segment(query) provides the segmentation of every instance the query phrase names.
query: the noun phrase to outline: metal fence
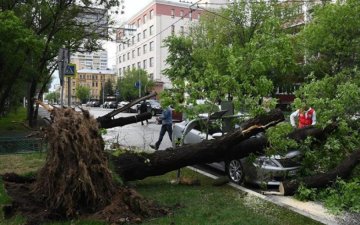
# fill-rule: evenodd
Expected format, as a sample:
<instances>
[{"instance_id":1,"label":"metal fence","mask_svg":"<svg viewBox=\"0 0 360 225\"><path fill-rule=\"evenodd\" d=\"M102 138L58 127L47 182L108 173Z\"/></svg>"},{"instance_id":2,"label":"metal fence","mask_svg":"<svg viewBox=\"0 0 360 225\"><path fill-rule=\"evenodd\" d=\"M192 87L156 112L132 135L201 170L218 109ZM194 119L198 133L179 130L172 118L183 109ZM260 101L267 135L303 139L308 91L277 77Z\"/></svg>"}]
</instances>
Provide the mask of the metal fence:
<instances>
[{"instance_id":1,"label":"metal fence","mask_svg":"<svg viewBox=\"0 0 360 225\"><path fill-rule=\"evenodd\" d=\"M37 138L17 137L0 137L0 154L24 153L34 152L39 151L39 152L47 150L46 149L46 144L42 138Z\"/></svg>"}]
</instances>

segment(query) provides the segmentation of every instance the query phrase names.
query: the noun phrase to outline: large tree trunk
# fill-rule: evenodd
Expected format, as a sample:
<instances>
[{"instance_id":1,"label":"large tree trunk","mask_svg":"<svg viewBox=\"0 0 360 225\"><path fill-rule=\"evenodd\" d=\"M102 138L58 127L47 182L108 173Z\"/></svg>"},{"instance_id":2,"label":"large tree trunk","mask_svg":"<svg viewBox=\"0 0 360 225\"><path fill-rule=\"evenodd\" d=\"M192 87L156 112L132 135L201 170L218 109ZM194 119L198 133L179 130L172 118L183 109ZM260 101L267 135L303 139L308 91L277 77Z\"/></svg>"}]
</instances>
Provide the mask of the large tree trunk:
<instances>
[{"instance_id":1,"label":"large tree trunk","mask_svg":"<svg viewBox=\"0 0 360 225\"><path fill-rule=\"evenodd\" d=\"M128 124L134 123L142 121L149 119L151 119L152 115L150 112L147 112L142 114L126 117L122 117L115 119L110 119L102 117L97 118L98 123L101 128L111 128L119 126L124 126Z\"/></svg>"},{"instance_id":2,"label":"large tree trunk","mask_svg":"<svg viewBox=\"0 0 360 225\"><path fill-rule=\"evenodd\" d=\"M110 128L114 127L121 126L146 120L151 118L152 117L151 113L144 113L139 115L127 117L117 118L119 119L114 119L115 116L119 113L124 111L128 109L132 106L140 102L150 98L156 96L157 92L154 92L148 95L137 99L118 109L116 109L103 116L99 117L96 119L100 125L101 128Z\"/></svg>"},{"instance_id":3,"label":"large tree trunk","mask_svg":"<svg viewBox=\"0 0 360 225\"><path fill-rule=\"evenodd\" d=\"M332 123L328 125L323 129L312 126L307 127L299 129L296 129L288 135L288 137L297 141L298 142L300 142L304 140L308 137L313 137L318 140L321 141L325 140L328 136L330 134L338 127L338 123L336 122L332 122Z\"/></svg>"},{"instance_id":4,"label":"large tree trunk","mask_svg":"<svg viewBox=\"0 0 360 225\"><path fill-rule=\"evenodd\" d=\"M319 174L301 179L286 181L282 182L279 188L279 192L285 195L294 195L297 190L300 184L302 184L309 188L319 188L328 186L338 178L342 178L344 179L348 177L355 166L359 163L360 159L360 150L357 150L350 155L344 160L335 168L325 173Z\"/></svg>"},{"instance_id":5,"label":"large tree trunk","mask_svg":"<svg viewBox=\"0 0 360 225\"><path fill-rule=\"evenodd\" d=\"M150 176L158 175L190 165L202 163L209 163L234 158L241 158L247 156L251 153L261 152L266 144L266 138L249 138L259 132L284 120L284 117L281 111L277 110L268 114L251 120L241 125L242 129L237 130L218 139L206 141L200 143L178 147L174 149L170 148L163 151L157 151L151 154L140 154L129 152L123 154L118 157L113 157L112 159L116 173L120 175L125 181L141 179Z\"/></svg>"}]
</instances>

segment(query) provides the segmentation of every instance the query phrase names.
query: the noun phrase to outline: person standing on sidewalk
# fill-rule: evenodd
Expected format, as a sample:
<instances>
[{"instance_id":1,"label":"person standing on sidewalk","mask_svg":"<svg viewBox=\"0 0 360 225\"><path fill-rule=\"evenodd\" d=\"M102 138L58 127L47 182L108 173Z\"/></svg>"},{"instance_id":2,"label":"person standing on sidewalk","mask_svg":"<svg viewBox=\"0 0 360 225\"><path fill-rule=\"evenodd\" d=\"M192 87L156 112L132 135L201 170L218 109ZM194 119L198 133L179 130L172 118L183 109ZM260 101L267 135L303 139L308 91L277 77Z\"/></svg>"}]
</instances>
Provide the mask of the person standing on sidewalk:
<instances>
[{"instance_id":1,"label":"person standing on sidewalk","mask_svg":"<svg viewBox=\"0 0 360 225\"><path fill-rule=\"evenodd\" d=\"M157 143L156 141L155 145L150 144L150 147L156 150L158 150L164 136L167 131L169 136L169 137L172 142L172 110L170 106L167 107L167 108L163 110L162 115L158 118L160 119L162 124L159 137Z\"/></svg>"},{"instance_id":2,"label":"person standing on sidewalk","mask_svg":"<svg viewBox=\"0 0 360 225\"><path fill-rule=\"evenodd\" d=\"M140 114L148 112L147 111L147 105L145 100L143 101L142 102L139 108ZM144 123L145 122L141 121L141 125L144 125ZM146 122L148 125L148 121L146 118Z\"/></svg>"}]
</instances>

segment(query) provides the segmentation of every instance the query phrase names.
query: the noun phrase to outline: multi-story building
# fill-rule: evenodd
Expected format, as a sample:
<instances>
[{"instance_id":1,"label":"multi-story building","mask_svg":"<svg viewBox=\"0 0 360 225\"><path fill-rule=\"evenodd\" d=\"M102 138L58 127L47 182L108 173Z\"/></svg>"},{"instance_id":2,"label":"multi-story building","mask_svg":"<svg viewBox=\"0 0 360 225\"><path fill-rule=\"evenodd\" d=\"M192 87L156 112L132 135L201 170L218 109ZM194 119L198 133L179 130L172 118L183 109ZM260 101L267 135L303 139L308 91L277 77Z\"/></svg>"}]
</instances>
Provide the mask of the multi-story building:
<instances>
[{"instance_id":1,"label":"multi-story building","mask_svg":"<svg viewBox=\"0 0 360 225\"><path fill-rule=\"evenodd\" d=\"M108 55L106 51L96 51L98 52L87 53L83 53L77 52L72 55L70 61L75 64L78 70L87 69L102 70L106 70L108 67Z\"/></svg>"},{"instance_id":2,"label":"multi-story building","mask_svg":"<svg viewBox=\"0 0 360 225\"><path fill-rule=\"evenodd\" d=\"M123 76L126 71L131 69L138 68L146 70L150 79L154 80L155 84L155 91L159 92L164 88L171 88L171 82L162 72L166 67L165 61L169 51L163 47L163 40L169 36L175 34L186 34L192 24L197 22L200 17L202 10L194 4L173 2L162 0L154 0L146 6L124 24L122 28L117 31L117 40L120 42L117 47L116 56L116 71L119 76ZM223 3L228 3L228 0L201 0L196 3L202 5L202 7L218 7ZM207 2L209 4L201 4Z\"/></svg>"},{"instance_id":3,"label":"multi-story building","mask_svg":"<svg viewBox=\"0 0 360 225\"><path fill-rule=\"evenodd\" d=\"M71 83L71 103L78 102L80 101L76 97L76 88L79 84L79 86L86 86L90 88L90 99L96 99L100 100L101 92L104 86L106 81L109 80L113 83L117 82L116 81L116 73L112 70L107 69L103 70L85 69L81 69L77 71L77 76L70 79ZM64 101L66 105L68 102L68 80L66 77L64 80Z\"/></svg>"}]
</instances>

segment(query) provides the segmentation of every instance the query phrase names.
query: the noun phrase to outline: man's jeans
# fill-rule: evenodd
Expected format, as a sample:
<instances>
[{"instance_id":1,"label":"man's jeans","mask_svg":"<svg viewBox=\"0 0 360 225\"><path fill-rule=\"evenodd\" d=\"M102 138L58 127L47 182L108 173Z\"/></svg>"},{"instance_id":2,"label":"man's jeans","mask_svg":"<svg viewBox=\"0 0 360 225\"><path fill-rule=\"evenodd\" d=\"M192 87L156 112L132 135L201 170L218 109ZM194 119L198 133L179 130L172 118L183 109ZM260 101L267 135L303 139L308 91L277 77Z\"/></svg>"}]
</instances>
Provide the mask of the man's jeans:
<instances>
[{"instance_id":1,"label":"man's jeans","mask_svg":"<svg viewBox=\"0 0 360 225\"><path fill-rule=\"evenodd\" d=\"M172 124L163 124L161 127L160 135L158 140L155 144L156 149L158 149L167 130L170 139L172 142Z\"/></svg>"}]
</instances>

